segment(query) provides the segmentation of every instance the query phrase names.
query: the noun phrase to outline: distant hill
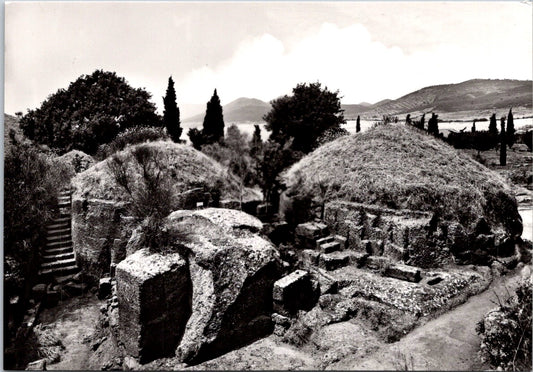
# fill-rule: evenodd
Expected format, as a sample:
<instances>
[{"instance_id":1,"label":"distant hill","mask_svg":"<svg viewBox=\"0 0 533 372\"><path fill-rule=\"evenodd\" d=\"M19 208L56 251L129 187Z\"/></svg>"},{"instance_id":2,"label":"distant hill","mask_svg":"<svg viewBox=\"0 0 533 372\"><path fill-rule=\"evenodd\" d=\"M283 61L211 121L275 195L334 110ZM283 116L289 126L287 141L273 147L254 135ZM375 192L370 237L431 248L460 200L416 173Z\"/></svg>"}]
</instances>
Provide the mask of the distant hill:
<instances>
[{"instance_id":1,"label":"distant hill","mask_svg":"<svg viewBox=\"0 0 533 372\"><path fill-rule=\"evenodd\" d=\"M379 117L385 114L393 115L414 114L434 111L441 114L456 114L457 118L474 116L478 115L483 117L494 110L507 110L513 106L513 111L522 114L529 112L532 106L533 81L475 79L456 84L439 85L426 87L394 100L386 99L373 104L364 102L357 104L341 104L346 119L354 119L359 115L366 118ZM222 107L224 111L224 118L226 123L239 122L262 122L262 117L272 108L269 103L253 98L240 98ZM202 122L205 112L182 120L184 123L197 122Z\"/></svg>"},{"instance_id":2,"label":"distant hill","mask_svg":"<svg viewBox=\"0 0 533 372\"><path fill-rule=\"evenodd\" d=\"M227 125L233 122L251 122L258 123L263 121L262 117L270 111L271 107L269 103L253 98L239 98L223 106L223 110L224 120ZM203 122L205 112L185 119L183 121L184 123L193 122Z\"/></svg>"},{"instance_id":3,"label":"distant hill","mask_svg":"<svg viewBox=\"0 0 533 372\"><path fill-rule=\"evenodd\" d=\"M437 85L424 88L394 100L383 101L372 106L365 112L365 116L380 116L384 114L394 115L421 112L429 112L433 111L442 113L475 112L489 110L516 108L532 108L532 91L533 81L504 80L475 79L456 84Z\"/></svg>"}]
</instances>

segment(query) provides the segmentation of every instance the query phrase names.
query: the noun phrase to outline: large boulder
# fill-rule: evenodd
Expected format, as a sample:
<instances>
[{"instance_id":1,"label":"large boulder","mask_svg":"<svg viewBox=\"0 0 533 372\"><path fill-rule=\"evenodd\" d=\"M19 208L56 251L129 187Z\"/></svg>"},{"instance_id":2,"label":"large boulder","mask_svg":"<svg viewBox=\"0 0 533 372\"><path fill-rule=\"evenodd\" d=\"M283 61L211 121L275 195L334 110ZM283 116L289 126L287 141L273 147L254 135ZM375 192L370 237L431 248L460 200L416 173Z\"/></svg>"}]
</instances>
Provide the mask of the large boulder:
<instances>
[{"instance_id":1,"label":"large boulder","mask_svg":"<svg viewBox=\"0 0 533 372\"><path fill-rule=\"evenodd\" d=\"M175 262L185 262L185 268L181 263L176 265L183 278L165 281L169 291L178 291L176 284L190 282L190 290L182 286L178 289L191 301L190 317L182 316L174 328L174 336L183 328L183 333L173 340L172 344L180 361L192 364L211 358L255 340L272 332L272 296L274 283L281 275L281 262L277 250L270 242L258 235L263 225L258 219L236 210L209 208L195 211L185 210L177 211L168 216L163 227L166 233L175 238L174 250L179 253L170 253L181 257ZM143 279L131 279L135 270L128 270L132 273L125 277L123 268L134 260L136 266L153 265L154 259L142 248L117 266L117 283L119 290L119 302L125 301L126 296L121 294L121 288L130 288L122 283L135 281L134 288L144 289ZM140 300L130 306L143 309L149 307L150 296L139 296ZM169 314L178 311L176 307L164 305L159 312L159 317L172 316ZM133 319L141 324L136 329L147 327L151 320L142 316ZM153 353L143 357L141 349L140 354L131 354L143 360L154 358ZM166 278L170 269L158 271L157 277ZM139 350L136 343L132 350ZM132 336L123 334L127 338Z\"/></svg>"}]
</instances>

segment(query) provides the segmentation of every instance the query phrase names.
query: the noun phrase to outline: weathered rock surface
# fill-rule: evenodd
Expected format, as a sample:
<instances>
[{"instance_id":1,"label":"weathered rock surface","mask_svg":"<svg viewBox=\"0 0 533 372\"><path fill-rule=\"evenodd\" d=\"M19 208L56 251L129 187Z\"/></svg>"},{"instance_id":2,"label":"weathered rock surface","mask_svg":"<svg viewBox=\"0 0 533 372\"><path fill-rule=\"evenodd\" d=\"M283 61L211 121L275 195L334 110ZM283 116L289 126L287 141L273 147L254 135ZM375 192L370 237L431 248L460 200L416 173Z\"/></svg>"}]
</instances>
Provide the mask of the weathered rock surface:
<instances>
[{"instance_id":1,"label":"weathered rock surface","mask_svg":"<svg viewBox=\"0 0 533 372\"><path fill-rule=\"evenodd\" d=\"M256 218L235 210L209 208L197 211L176 211L169 216L167 225L169 229L187 233L187 239L183 243L188 251L189 268L192 285L192 314L186 326L184 335L176 351L178 358L185 362L194 363L246 344L271 332L272 295L273 285L280 275L280 261L278 252L272 244L256 233L262 229L262 223Z\"/></svg>"},{"instance_id":2,"label":"weathered rock surface","mask_svg":"<svg viewBox=\"0 0 533 372\"><path fill-rule=\"evenodd\" d=\"M187 321L191 313L191 287L187 263L178 253L166 255L152 254L145 248L133 254L118 264L116 269L117 287L117 292L119 304L119 328L120 338L123 343L128 354L138 358L143 362L168 355L174 350L182 336Z\"/></svg>"},{"instance_id":3,"label":"weathered rock surface","mask_svg":"<svg viewBox=\"0 0 533 372\"><path fill-rule=\"evenodd\" d=\"M274 283L273 293L274 307L274 311L285 316L294 316L300 309L308 310L313 306L314 293L312 284L310 278L309 273L303 270L297 270L285 276Z\"/></svg>"},{"instance_id":4,"label":"weathered rock surface","mask_svg":"<svg viewBox=\"0 0 533 372\"><path fill-rule=\"evenodd\" d=\"M272 293L274 283L281 275L279 254L274 246L258 234L263 224L256 218L235 210L209 208L195 211L185 210L176 211L167 217L164 228L166 232L175 238L175 246L168 249L174 252L166 255L148 253L146 249L139 250L120 263L116 269L121 325L120 329L127 329L121 336L122 341L129 345L127 349L129 354L142 360L150 360L160 356L154 350L164 348L164 354L169 357L170 347L180 361L195 364L246 344L272 332ZM158 296L165 296L174 295L174 300L161 302ZM153 340L158 337L163 340Z\"/></svg>"}]
</instances>

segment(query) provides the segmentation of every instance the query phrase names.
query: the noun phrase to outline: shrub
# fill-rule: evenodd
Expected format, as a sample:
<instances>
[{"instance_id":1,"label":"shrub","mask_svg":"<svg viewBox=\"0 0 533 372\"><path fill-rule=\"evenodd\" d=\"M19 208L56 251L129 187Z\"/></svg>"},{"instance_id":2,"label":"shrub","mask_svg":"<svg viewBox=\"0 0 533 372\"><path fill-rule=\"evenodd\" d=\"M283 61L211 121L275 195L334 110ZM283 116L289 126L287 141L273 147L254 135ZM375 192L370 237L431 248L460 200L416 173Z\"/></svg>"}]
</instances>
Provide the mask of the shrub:
<instances>
[{"instance_id":1,"label":"shrub","mask_svg":"<svg viewBox=\"0 0 533 372\"><path fill-rule=\"evenodd\" d=\"M140 143L170 139L163 129L163 128L139 126L130 128L120 133L108 144L101 145L98 150L97 157L100 159L104 159L119 151L123 150L126 146Z\"/></svg>"},{"instance_id":2,"label":"shrub","mask_svg":"<svg viewBox=\"0 0 533 372\"><path fill-rule=\"evenodd\" d=\"M51 156L43 153L29 143L23 143L17 140L13 132L10 132L11 144L6 150L4 168L4 225L5 285L4 289L6 298L16 295L21 296L22 304L26 300L38 272L40 260L39 248L43 242L47 225L53 217L54 210L57 206L57 193L65 184L69 178L64 176L65 171L60 164L54 163Z\"/></svg>"},{"instance_id":3,"label":"shrub","mask_svg":"<svg viewBox=\"0 0 533 372\"><path fill-rule=\"evenodd\" d=\"M476 329L477 333L481 335L482 341L481 348L481 352L483 360L490 362L493 366L500 367L505 370L521 371L530 370L532 365L532 356L531 352L532 344L532 311L531 307L532 301L532 290L530 281L523 281L516 290L515 295L510 297L499 305L497 309L490 312L477 324Z\"/></svg>"}]
</instances>

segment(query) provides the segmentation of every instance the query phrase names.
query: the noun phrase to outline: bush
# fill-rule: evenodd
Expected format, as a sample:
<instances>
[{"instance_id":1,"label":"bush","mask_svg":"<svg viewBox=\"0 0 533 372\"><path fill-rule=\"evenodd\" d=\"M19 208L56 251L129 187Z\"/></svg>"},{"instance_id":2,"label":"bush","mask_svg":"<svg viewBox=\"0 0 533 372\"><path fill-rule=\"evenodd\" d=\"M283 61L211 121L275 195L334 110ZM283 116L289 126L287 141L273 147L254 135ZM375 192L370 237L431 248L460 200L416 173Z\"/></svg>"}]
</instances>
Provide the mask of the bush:
<instances>
[{"instance_id":1,"label":"bush","mask_svg":"<svg viewBox=\"0 0 533 372\"><path fill-rule=\"evenodd\" d=\"M126 146L141 143L169 139L163 128L139 126L135 127L129 128L123 132L119 133L109 144L105 144L100 146L97 153L97 158L104 159L119 151L123 150Z\"/></svg>"},{"instance_id":2,"label":"bush","mask_svg":"<svg viewBox=\"0 0 533 372\"><path fill-rule=\"evenodd\" d=\"M43 153L29 143L23 143L17 140L13 132L10 132L11 144L6 150L4 168L4 238L5 272L4 293L6 298L16 295L21 296L22 305L30 294L30 290L38 273L40 261L39 247L43 245L47 225L52 220L57 203L57 193L70 178L64 176L66 171L58 164L53 162L51 156Z\"/></svg>"},{"instance_id":3,"label":"bush","mask_svg":"<svg viewBox=\"0 0 533 372\"><path fill-rule=\"evenodd\" d=\"M532 293L531 282L528 280L521 283L515 292L515 296L511 296L501 304L497 309L490 312L476 325L476 332L481 335L482 340L481 347L482 358L494 366L499 367L505 370L522 371L531 370L532 362L532 356L531 352L532 342L532 311L531 307L532 301Z\"/></svg>"}]
</instances>

